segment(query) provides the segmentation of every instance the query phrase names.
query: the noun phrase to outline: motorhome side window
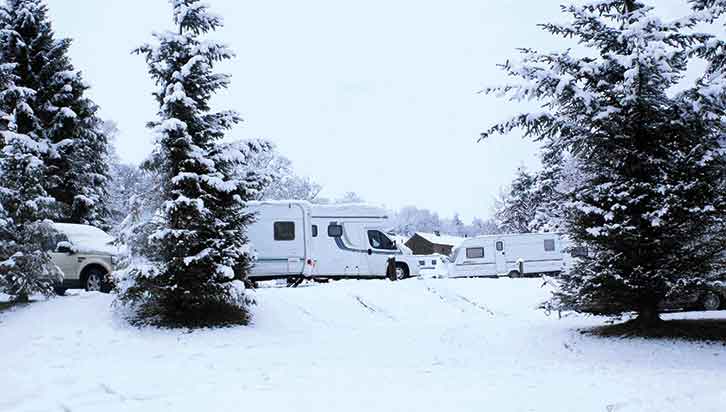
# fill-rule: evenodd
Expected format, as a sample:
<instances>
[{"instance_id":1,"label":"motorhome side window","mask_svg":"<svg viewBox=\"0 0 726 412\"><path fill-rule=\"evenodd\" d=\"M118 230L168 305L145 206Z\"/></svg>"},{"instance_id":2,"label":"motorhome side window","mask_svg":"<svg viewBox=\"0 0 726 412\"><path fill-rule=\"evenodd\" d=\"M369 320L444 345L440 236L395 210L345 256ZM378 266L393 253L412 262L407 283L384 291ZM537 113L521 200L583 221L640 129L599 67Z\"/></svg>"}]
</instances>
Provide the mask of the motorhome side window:
<instances>
[{"instance_id":1,"label":"motorhome side window","mask_svg":"<svg viewBox=\"0 0 726 412\"><path fill-rule=\"evenodd\" d=\"M502 241L497 241L496 244L496 250L498 251L502 251L504 250L504 246Z\"/></svg>"},{"instance_id":2,"label":"motorhome side window","mask_svg":"<svg viewBox=\"0 0 726 412\"><path fill-rule=\"evenodd\" d=\"M484 248L467 248L466 251L466 257L470 259L476 259L483 258L484 256Z\"/></svg>"},{"instance_id":3,"label":"motorhome side window","mask_svg":"<svg viewBox=\"0 0 726 412\"><path fill-rule=\"evenodd\" d=\"M316 225L312 225L312 237L318 237L318 226Z\"/></svg>"},{"instance_id":4,"label":"motorhome side window","mask_svg":"<svg viewBox=\"0 0 726 412\"><path fill-rule=\"evenodd\" d=\"M290 241L295 240L295 222L274 222L274 241Z\"/></svg>"},{"instance_id":5,"label":"motorhome side window","mask_svg":"<svg viewBox=\"0 0 726 412\"><path fill-rule=\"evenodd\" d=\"M396 248L395 243L389 238L381 232L376 230L369 230L368 233L369 242L371 246L376 249L387 250L395 250Z\"/></svg>"},{"instance_id":6,"label":"motorhome side window","mask_svg":"<svg viewBox=\"0 0 726 412\"><path fill-rule=\"evenodd\" d=\"M343 233L343 229L342 225L331 224L328 228L328 236L331 237L337 238L338 237L342 237Z\"/></svg>"},{"instance_id":7,"label":"motorhome side window","mask_svg":"<svg viewBox=\"0 0 726 412\"><path fill-rule=\"evenodd\" d=\"M552 239L548 239L544 240L544 250L548 252L553 251L555 251L555 241Z\"/></svg>"}]
</instances>

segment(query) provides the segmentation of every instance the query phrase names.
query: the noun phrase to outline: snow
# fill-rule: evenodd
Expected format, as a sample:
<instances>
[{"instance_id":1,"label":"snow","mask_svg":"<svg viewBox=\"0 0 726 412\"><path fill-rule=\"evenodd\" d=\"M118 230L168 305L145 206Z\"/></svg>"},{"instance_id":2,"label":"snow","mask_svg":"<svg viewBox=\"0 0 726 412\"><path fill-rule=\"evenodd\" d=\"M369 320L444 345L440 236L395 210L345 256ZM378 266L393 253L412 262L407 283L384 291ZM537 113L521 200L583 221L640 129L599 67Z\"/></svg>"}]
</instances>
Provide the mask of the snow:
<instances>
[{"instance_id":1,"label":"snow","mask_svg":"<svg viewBox=\"0 0 726 412\"><path fill-rule=\"evenodd\" d=\"M72 224L53 223L53 227L58 231L66 235L73 246L74 251L78 253L96 253L116 255L120 252L117 247L113 244L114 238L103 231L95 227L86 225Z\"/></svg>"},{"instance_id":2,"label":"snow","mask_svg":"<svg viewBox=\"0 0 726 412\"><path fill-rule=\"evenodd\" d=\"M603 319L572 316L559 319L534 308L549 293L541 287L541 280L415 279L394 283L383 281L348 281L293 289L271 288L257 290L253 326L192 332L131 328L111 311L112 296L84 292L0 313L0 351L3 355L1 411L172 411L183 412L240 410L301 411L462 411L485 410L508 411L679 411L720 412L726 403L726 346L683 342L593 338L581 334L574 329L603 323ZM679 317L726 317L715 312L672 315Z\"/></svg>"},{"instance_id":3,"label":"snow","mask_svg":"<svg viewBox=\"0 0 726 412\"><path fill-rule=\"evenodd\" d=\"M76 113L71 109L67 107L64 107L60 109L60 113L62 117L71 119L75 119L78 117Z\"/></svg>"},{"instance_id":4,"label":"snow","mask_svg":"<svg viewBox=\"0 0 726 412\"><path fill-rule=\"evenodd\" d=\"M328 205L310 204L312 216L334 216L338 217L343 216L366 216L387 217L388 213L384 208L368 204L354 203L348 204L332 204Z\"/></svg>"}]
</instances>

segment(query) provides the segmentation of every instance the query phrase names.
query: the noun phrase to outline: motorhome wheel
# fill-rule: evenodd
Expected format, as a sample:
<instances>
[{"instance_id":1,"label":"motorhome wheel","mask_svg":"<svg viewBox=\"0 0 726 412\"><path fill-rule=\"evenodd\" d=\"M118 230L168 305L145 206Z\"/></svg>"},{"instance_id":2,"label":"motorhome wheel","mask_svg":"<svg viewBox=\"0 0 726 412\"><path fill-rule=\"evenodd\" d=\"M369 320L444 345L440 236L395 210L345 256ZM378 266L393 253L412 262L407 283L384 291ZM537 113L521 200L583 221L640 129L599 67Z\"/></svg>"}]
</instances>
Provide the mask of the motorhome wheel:
<instances>
[{"instance_id":1,"label":"motorhome wheel","mask_svg":"<svg viewBox=\"0 0 726 412\"><path fill-rule=\"evenodd\" d=\"M399 280L405 279L409 277L409 273L408 268L404 265L400 264L396 264L396 278Z\"/></svg>"}]
</instances>

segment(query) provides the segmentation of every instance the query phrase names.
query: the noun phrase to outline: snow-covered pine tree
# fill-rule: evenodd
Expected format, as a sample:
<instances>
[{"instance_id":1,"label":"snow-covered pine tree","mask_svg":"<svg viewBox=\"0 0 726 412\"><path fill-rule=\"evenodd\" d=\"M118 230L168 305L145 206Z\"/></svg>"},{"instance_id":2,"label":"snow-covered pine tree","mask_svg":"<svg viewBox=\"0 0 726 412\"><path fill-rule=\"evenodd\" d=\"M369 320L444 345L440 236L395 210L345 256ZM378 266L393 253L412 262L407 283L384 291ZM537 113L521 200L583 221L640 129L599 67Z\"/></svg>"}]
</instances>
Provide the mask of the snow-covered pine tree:
<instances>
[{"instance_id":1,"label":"snow-covered pine tree","mask_svg":"<svg viewBox=\"0 0 726 412\"><path fill-rule=\"evenodd\" d=\"M726 92L726 40L719 38L713 38L700 44L697 50L697 55L710 63L705 74L699 81L697 86L700 92L696 98L699 104L718 107L720 105L721 111L726 111L723 106ZM722 24L726 29L726 0L690 0L695 11L695 15L688 17L693 21L709 24L714 24L720 19ZM720 140L722 148L726 149L726 125L719 132L721 136Z\"/></svg>"},{"instance_id":2,"label":"snow-covered pine tree","mask_svg":"<svg viewBox=\"0 0 726 412\"><path fill-rule=\"evenodd\" d=\"M33 96L34 91L16 86L13 65L1 64L0 69L0 290L18 301L27 301L32 294L52 295L55 282L60 280L60 274L50 260L43 243L48 239L52 230L45 220L54 217L54 200L49 197L42 185L45 175L43 156L49 149L48 143L36 135L37 117L26 101Z\"/></svg>"},{"instance_id":3,"label":"snow-covered pine tree","mask_svg":"<svg viewBox=\"0 0 726 412\"><path fill-rule=\"evenodd\" d=\"M542 28L555 35L573 39L590 51L579 57L571 51L544 53L524 48L521 63L507 62L503 67L510 76L519 79L521 83L487 89L489 93L503 94L515 101L534 99L542 101L542 112L519 115L486 131L482 138L522 128L526 135L576 157L583 170L583 182L576 187L566 219L569 233L577 245L587 246L594 256L576 264L562 279L563 286L550 303L556 306L609 315L633 311L639 313L635 325L647 327L659 322L658 304L665 298L704 282L714 271L726 237L723 222L726 206L724 194L716 188L724 178L724 155L718 149L717 135L723 131L723 105L697 101L707 97L700 86L677 94L671 90L682 78L692 52L700 46L716 40L712 36L690 33L695 21L687 18L669 24L656 17L652 8L631 0L599 0L562 8L573 20L568 24L545 24Z\"/></svg>"},{"instance_id":4,"label":"snow-covered pine tree","mask_svg":"<svg viewBox=\"0 0 726 412\"><path fill-rule=\"evenodd\" d=\"M562 217L561 202L559 202L563 196L557 191L558 181L555 174L549 174L555 170L548 169L537 175L533 190L533 198L536 199L535 203L535 210L532 221L529 224L529 230L534 233L553 232L557 232L560 230Z\"/></svg>"},{"instance_id":5,"label":"snow-covered pine tree","mask_svg":"<svg viewBox=\"0 0 726 412\"><path fill-rule=\"evenodd\" d=\"M537 205L533 196L533 190L535 182L535 176L531 174L524 168L519 168L512 182L508 192L502 198L495 213L495 219L499 228L502 233L530 233L530 222L534 220Z\"/></svg>"},{"instance_id":6,"label":"snow-covered pine tree","mask_svg":"<svg viewBox=\"0 0 726 412\"><path fill-rule=\"evenodd\" d=\"M529 225L530 231L538 233L547 232L559 232L563 230L564 206L572 189L571 182L577 178L578 171L572 167L573 163L557 150L551 150L545 147L541 156L543 168L536 175L532 190L532 198L535 209L533 218Z\"/></svg>"},{"instance_id":7,"label":"snow-covered pine tree","mask_svg":"<svg viewBox=\"0 0 726 412\"><path fill-rule=\"evenodd\" d=\"M144 164L161 176L161 192L163 203L159 212L146 227L154 230L146 238L145 261L137 259L125 272L129 277L122 282L120 301L134 309L131 321L172 327L198 327L247 323L249 316L244 281L252 261L246 236L246 227L254 218L246 209L246 201L257 197L260 186L252 171L246 176L235 176L234 169L241 162L247 161L249 154L232 145L223 145L218 142L232 126L240 121L239 115L230 111L212 112L209 106L210 97L230 84L229 75L214 73L215 64L233 57L232 51L224 45L202 37L222 26L222 19L210 13L207 6L197 0L171 0L177 32L154 33L156 44L144 45L136 51L145 56L151 76L159 87L155 95L160 107L159 120L151 123L157 136L156 147L152 159ZM250 144L248 150L258 150Z\"/></svg>"},{"instance_id":8,"label":"snow-covered pine tree","mask_svg":"<svg viewBox=\"0 0 726 412\"><path fill-rule=\"evenodd\" d=\"M55 39L44 0L7 0L5 5L0 6L0 13L4 14L2 31L0 35L0 62L14 64L16 86L35 91L27 99L27 103L32 109L37 119L34 132L38 137L49 141L49 150L43 154L47 175L42 184L45 189L56 201L60 212L58 220L73 223L85 223L102 226L108 214L106 206L106 184L108 173L105 157L107 141L100 128L101 123L96 115L98 108L91 100L85 97L88 87L83 81L80 73L74 69L68 56L71 39Z\"/></svg>"}]
</instances>

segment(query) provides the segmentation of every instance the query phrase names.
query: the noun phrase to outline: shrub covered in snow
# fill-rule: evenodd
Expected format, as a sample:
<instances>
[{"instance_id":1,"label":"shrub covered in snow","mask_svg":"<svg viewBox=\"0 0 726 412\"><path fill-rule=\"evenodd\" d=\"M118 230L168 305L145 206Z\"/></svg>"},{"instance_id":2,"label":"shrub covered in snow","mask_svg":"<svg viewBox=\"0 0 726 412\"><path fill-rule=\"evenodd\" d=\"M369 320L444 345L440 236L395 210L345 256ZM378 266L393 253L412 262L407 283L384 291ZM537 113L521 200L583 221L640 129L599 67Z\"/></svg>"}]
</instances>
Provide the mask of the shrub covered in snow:
<instances>
[{"instance_id":1,"label":"shrub covered in snow","mask_svg":"<svg viewBox=\"0 0 726 412\"><path fill-rule=\"evenodd\" d=\"M724 133L724 75L712 66L694 88L681 83L691 56L723 56L724 42L712 36L692 31L704 16L665 22L656 17L652 8L631 0L600 0L562 8L573 17L570 24L547 24L542 27L552 34L574 39L591 51L582 57L571 51L544 53L524 48L521 62L508 62L502 67L512 77L524 82L485 90L518 101L533 99L543 102L541 112L521 114L484 132L485 137L519 128L555 153L572 154L578 161L582 178L569 197L564 219L570 236L578 246L588 246L593 258L580 260L563 278L563 286L551 304L605 314L637 311L645 325L658 320L658 303L669 296L697 286L718 268L726 242L726 193L719 188L726 179L726 159L718 144Z\"/></svg>"},{"instance_id":2,"label":"shrub covered in snow","mask_svg":"<svg viewBox=\"0 0 726 412\"><path fill-rule=\"evenodd\" d=\"M58 282L62 282L62 274L55 265L51 262L50 257L44 250L43 243L52 238L54 231L49 222L38 222L22 226L7 224L0 228L0 234L3 240L0 241L0 292L9 295L16 301L26 301L33 295L39 294L47 296L55 295L54 288Z\"/></svg>"}]
</instances>

